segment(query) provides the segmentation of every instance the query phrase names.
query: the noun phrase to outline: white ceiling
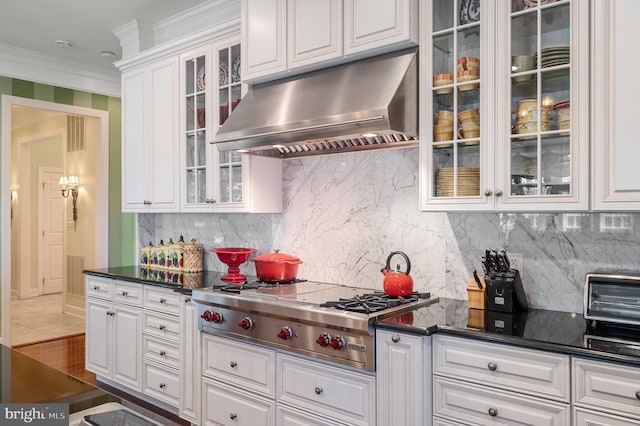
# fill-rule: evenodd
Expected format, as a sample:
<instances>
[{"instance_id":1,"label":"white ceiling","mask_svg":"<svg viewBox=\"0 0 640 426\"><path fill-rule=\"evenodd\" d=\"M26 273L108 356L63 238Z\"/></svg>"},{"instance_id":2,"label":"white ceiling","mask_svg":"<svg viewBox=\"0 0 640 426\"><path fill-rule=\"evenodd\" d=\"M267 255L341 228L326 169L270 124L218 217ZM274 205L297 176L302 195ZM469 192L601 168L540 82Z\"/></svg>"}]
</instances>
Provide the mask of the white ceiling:
<instances>
[{"instance_id":1,"label":"white ceiling","mask_svg":"<svg viewBox=\"0 0 640 426\"><path fill-rule=\"evenodd\" d=\"M152 25L178 13L208 1L209 0L0 0L0 44L4 44L100 67L113 72L113 62L121 57L121 50L119 40L111 31L137 18ZM69 49L56 46L55 41L61 39L67 40L74 44ZM117 54L116 59L101 56L101 51L111 51Z\"/></svg>"}]
</instances>

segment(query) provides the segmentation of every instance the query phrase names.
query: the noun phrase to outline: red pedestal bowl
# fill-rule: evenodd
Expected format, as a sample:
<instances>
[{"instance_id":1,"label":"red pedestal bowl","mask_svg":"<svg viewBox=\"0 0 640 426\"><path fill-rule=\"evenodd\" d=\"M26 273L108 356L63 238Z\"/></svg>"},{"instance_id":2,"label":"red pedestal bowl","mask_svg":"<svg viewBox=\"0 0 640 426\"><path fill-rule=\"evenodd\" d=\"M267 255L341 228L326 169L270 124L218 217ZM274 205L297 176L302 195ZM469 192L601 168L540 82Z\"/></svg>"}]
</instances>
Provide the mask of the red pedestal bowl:
<instances>
[{"instance_id":1,"label":"red pedestal bowl","mask_svg":"<svg viewBox=\"0 0 640 426\"><path fill-rule=\"evenodd\" d=\"M210 251L216 253L219 259L228 266L228 273L220 278L224 281L232 283L240 283L245 281L246 277L245 275L239 273L239 266L248 260L249 256L257 251L256 249L246 248L230 248L211 248Z\"/></svg>"}]
</instances>

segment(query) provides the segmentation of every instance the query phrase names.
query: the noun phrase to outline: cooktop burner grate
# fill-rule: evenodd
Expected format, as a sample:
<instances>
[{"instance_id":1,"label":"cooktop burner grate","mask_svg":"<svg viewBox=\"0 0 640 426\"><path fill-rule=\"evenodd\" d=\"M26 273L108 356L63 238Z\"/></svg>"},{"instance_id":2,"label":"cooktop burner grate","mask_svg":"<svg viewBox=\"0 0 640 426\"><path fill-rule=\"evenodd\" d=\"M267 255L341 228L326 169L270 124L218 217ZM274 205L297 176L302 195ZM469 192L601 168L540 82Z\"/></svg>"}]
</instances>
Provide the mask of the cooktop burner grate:
<instances>
[{"instance_id":1,"label":"cooktop burner grate","mask_svg":"<svg viewBox=\"0 0 640 426\"><path fill-rule=\"evenodd\" d=\"M386 309L409 303L415 302L421 299L426 299L430 298L430 293L426 293L414 292L406 296L390 296L382 292L374 292L355 296L347 299L343 298L335 301L327 301L319 306L355 312L369 314L382 311Z\"/></svg>"},{"instance_id":2,"label":"cooktop burner grate","mask_svg":"<svg viewBox=\"0 0 640 426\"><path fill-rule=\"evenodd\" d=\"M286 282L279 282L259 281L261 280L247 282L247 281L241 283L235 284L226 284L214 285L213 289L222 291L223 292L238 294L244 290L248 290L264 288L269 288L276 287L282 285L284 286L307 281L302 279L296 279Z\"/></svg>"}]
</instances>

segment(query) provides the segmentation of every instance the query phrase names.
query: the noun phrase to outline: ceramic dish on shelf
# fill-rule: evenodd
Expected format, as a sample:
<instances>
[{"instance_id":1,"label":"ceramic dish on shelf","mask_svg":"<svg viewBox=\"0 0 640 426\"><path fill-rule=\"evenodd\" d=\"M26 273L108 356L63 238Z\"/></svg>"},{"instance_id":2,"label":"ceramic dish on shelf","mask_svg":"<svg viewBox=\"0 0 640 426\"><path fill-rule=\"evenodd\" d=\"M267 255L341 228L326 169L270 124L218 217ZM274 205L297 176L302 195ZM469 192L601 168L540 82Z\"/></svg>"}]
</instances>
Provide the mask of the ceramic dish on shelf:
<instances>
[{"instance_id":1,"label":"ceramic dish on shelf","mask_svg":"<svg viewBox=\"0 0 640 426\"><path fill-rule=\"evenodd\" d=\"M479 21L480 19L480 0L461 0L460 4L459 17L459 24L463 25Z\"/></svg>"},{"instance_id":2,"label":"ceramic dish on shelf","mask_svg":"<svg viewBox=\"0 0 640 426\"><path fill-rule=\"evenodd\" d=\"M219 86L224 86L228 84L228 69L226 65L220 63L219 68Z\"/></svg>"},{"instance_id":3,"label":"ceramic dish on shelf","mask_svg":"<svg viewBox=\"0 0 640 426\"><path fill-rule=\"evenodd\" d=\"M232 64L231 71L232 82L235 83L240 81L241 79L241 60L240 56L238 56L233 60Z\"/></svg>"},{"instance_id":4,"label":"ceramic dish on shelf","mask_svg":"<svg viewBox=\"0 0 640 426\"><path fill-rule=\"evenodd\" d=\"M197 77L197 84L198 90L202 91L206 90L205 69L203 65L198 72Z\"/></svg>"}]
</instances>

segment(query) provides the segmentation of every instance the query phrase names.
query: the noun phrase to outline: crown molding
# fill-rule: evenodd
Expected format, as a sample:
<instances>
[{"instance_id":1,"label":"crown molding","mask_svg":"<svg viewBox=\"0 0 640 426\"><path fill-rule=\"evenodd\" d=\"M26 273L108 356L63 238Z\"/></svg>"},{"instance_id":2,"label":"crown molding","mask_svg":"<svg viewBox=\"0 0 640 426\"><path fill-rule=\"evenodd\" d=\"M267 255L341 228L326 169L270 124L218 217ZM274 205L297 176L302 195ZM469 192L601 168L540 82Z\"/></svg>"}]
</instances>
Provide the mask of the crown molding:
<instances>
[{"instance_id":1,"label":"crown molding","mask_svg":"<svg viewBox=\"0 0 640 426\"><path fill-rule=\"evenodd\" d=\"M0 75L13 78L93 93L116 97L120 97L120 74L114 65L112 72L106 71L102 68L79 62L61 58L3 44L0 44Z\"/></svg>"},{"instance_id":2,"label":"crown molding","mask_svg":"<svg viewBox=\"0 0 640 426\"><path fill-rule=\"evenodd\" d=\"M133 56L155 45L155 40L153 26L145 21L140 19L135 19L113 30L112 33L119 39L122 50L122 57L125 58Z\"/></svg>"},{"instance_id":3,"label":"crown molding","mask_svg":"<svg viewBox=\"0 0 640 426\"><path fill-rule=\"evenodd\" d=\"M154 32L156 44L162 44L176 39L183 38L184 36L202 31L211 27L218 27L235 21L239 21L241 14L241 5L240 0L212 0L184 11L160 21L154 24Z\"/></svg>"}]
</instances>

